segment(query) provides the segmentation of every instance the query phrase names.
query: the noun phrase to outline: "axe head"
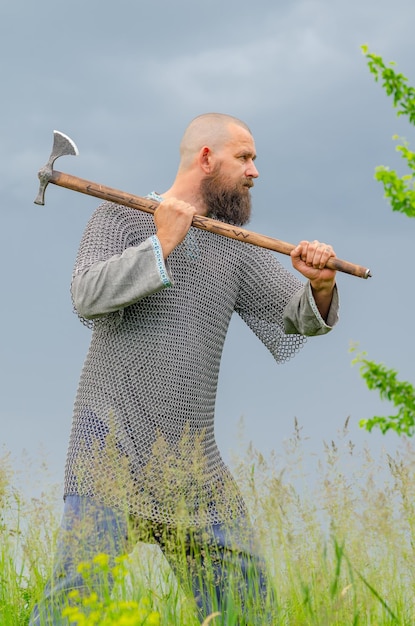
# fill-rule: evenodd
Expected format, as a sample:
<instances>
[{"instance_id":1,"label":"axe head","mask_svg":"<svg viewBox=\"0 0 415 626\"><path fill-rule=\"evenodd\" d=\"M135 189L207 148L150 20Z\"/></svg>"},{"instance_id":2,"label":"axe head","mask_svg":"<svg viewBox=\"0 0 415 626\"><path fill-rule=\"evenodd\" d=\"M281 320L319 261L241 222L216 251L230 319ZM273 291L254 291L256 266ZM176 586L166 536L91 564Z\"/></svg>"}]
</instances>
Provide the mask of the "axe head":
<instances>
[{"instance_id":1,"label":"axe head","mask_svg":"<svg viewBox=\"0 0 415 626\"><path fill-rule=\"evenodd\" d=\"M40 181L39 191L34 203L40 205L44 205L44 197L46 188L51 179L53 171L53 165L56 159L65 155L78 155L79 153L77 146L72 139L60 131L54 130L54 138L52 150L48 161L44 167L37 173Z\"/></svg>"}]
</instances>

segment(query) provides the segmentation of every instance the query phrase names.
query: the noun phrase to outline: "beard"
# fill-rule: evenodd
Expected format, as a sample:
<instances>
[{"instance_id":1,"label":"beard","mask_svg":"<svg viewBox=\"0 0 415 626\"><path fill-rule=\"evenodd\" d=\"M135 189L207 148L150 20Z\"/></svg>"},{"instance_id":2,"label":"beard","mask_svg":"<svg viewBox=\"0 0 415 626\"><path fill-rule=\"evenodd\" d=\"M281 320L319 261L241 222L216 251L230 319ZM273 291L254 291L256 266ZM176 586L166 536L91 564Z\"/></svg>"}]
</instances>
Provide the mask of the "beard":
<instances>
[{"instance_id":1,"label":"beard","mask_svg":"<svg viewBox=\"0 0 415 626\"><path fill-rule=\"evenodd\" d=\"M253 182L251 178L246 178L243 183L235 184L230 185L227 179L220 173L220 165L214 173L203 179L200 185L200 190L201 198L208 211L208 217L222 221L233 225L242 226L249 221L251 214L251 197L249 189L253 186Z\"/></svg>"}]
</instances>

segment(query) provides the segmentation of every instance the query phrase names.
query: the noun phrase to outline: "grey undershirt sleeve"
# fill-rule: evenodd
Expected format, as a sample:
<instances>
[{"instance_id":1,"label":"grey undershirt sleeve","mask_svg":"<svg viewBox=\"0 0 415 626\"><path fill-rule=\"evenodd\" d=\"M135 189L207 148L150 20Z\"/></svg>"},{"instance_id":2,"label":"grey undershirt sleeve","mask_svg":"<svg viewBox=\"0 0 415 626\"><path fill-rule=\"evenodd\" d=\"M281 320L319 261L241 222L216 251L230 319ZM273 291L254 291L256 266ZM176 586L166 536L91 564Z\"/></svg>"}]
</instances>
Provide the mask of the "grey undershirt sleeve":
<instances>
[{"instance_id":1,"label":"grey undershirt sleeve","mask_svg":"<svg viewBox=\"0 0 415 626\"><path fill-rule=\"evenodd\" d=\"M322 335L328 333L336 324L338 320L339 302L337 287L335 287L331 304L328 315L325 321L319 312L312 293L310 283L308 283L296 293L295 293L285 308L284 313L284 329L287 334L292 334L297 333L308 336Z\"/></svg>"},{"instance_id":2,"label":"grey undershirt sleeve","mask_svg":"<svg viewBox=\"0 0 415 626\"><path fill-rule=\"evenodd\" d=\"M71 286L73 301L78 314L86 319L92 319L124 308L151 294L171 286L173 282L168 266L164 261L158 238L154 235L137 246L127 248L122 254L113 256L106 260L96 262L87 268L74 275Z\"/></svg>"}]
</instances>

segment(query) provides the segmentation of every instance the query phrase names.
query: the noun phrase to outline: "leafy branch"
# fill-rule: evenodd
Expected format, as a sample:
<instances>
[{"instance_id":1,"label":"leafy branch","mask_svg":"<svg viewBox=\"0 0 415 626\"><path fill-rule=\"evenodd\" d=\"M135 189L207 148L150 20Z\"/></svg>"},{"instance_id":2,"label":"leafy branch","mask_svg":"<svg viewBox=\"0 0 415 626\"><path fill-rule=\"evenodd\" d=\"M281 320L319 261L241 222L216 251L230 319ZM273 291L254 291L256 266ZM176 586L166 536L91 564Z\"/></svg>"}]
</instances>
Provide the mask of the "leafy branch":
<instances>
[{"instance_id":1,"label":"leafy branch","mask_svg":"<svg viewBox=\"0 0 415 626\"><path fill-rule=\"evenodd\" d=\"M365 381L368 389L378 391L381 399L390 401L398 410L396 414L385 417L381 416L375 416L371 418L360 420L359 425L370 432L375 427L379 428L384 435L388 430L392 430L401 435L406 435L410 437L415 434L415 389L413 385L406 381L401 381L397 379L398 374L395 370L387 368L384 364L377 363L366 358L366 353L360 353L353 359L352 364L360 364L360 372L361 376Z\"/></svg>"},{"instance_id":2,"label":"leafy branch","mask_svg":"<svg viewBox=\"0 0 415 626\"><path fill-rule=\"evenodd\" d=\"M397 115L407 115L411 124L415 124L415 88L407 85L408 78L394 70L395 62L390 62L387 66L384 62L381 56L369 52L368 45L362 45L361 49L366 58L369 69L374 76L376 81L383 80L382 86L387 95L393 97L394 107L398 108Z\"/></svg>"},{"instance_id":3,"label":"leafy branch","mask_svg":"<svg viewBox=\"0 0 415 626\"><path fill-rule=\"evenodd\" d=\"M382 183L384 191L393 211L404 213L409 217L415 217L415 153L410 150L407 142L395 134L394 139L400 139L402 143L395 148L401 155L409 169L410 173L399 177L396 171L386 166L378 166L375 171L375 179ZM382 85L387 95L393 97L393 104L397 111L398 116L404 115L408 116L410 123L415 125L415 88L408 85L408 78L401 73L396 72L393 67L396 63L392 62L386 65L381 56L369 52L368 46L364 44L361 48L367 60L368 67L377 82L382 81Z\"/></svg>"},{"instance_id":4,"label":"leafy branch","mask_svg":"<svg viewBox=\"0 0 415 626\"><path fill-rule=\"evenodd\" d=\"M398 380L396 371L376 362L367 359L365 352L356 356L352 363L360 365L360 373L370 390L377 390L382 400L390 401L397 409L397 413L385 417L377 416L367 419L360 420L359 425L370 432L376 427L384 434L391 429L400 435L414 436L415 432L415 387L407 381ZM402 141L396 148L408 166L410 173L401 177L393 170L385 166L378 166L375 171L375 179L382 183L386 198L389 202L393 211L397 211L403 213L409 217L415 217L415 153L410 150L407 142L395 135L393 139ZM393 61L386 65L381 56L369 52L368 46L364 44L361 48L366 58L369 69L374 76L376 81L382 81L382 86L388 96L393 97L393 104L397 111L397 116L406 115L412 125L415 125L415 88L408 85L408 79L402 74L395 71Z\"/></svg>"}]
</instances>

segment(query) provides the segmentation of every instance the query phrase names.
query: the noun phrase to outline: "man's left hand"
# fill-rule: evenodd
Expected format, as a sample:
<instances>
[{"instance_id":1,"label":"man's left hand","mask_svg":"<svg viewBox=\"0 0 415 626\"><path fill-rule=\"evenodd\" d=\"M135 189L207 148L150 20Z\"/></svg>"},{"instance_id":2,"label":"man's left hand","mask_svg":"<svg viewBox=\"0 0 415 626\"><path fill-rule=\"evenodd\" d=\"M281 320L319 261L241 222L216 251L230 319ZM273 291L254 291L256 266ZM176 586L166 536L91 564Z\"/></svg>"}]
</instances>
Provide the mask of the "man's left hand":
<instances>
[{"instance_id":1,"label":"man's left hand","mask_svg":"<svg viewBox=\"0 0 415 626\"><path fill-rule=\"evenodd\" d=\"M302 241L291 251L292 266L311 282L316 282L316 287L318 282L334 282L336 271L324 267L330 257L336 257L333 248L329 245L316 240L312 242Z\"/></svg>"},{"instance_id":2,"label":"man's left hand","mask_svg":"<svg viewBox=\"0 0 415 626\"><path fill-rule=\"evenodd\" d=\"M326 319L330 307L335 281L336 271L325 267L329 258L336 256L333 248L329 245L316 240L311 242L306 241L302 241L291 251L292 266L310 281L311 286L316 303L323 318Z\"/></svg>"}]
</instances>

